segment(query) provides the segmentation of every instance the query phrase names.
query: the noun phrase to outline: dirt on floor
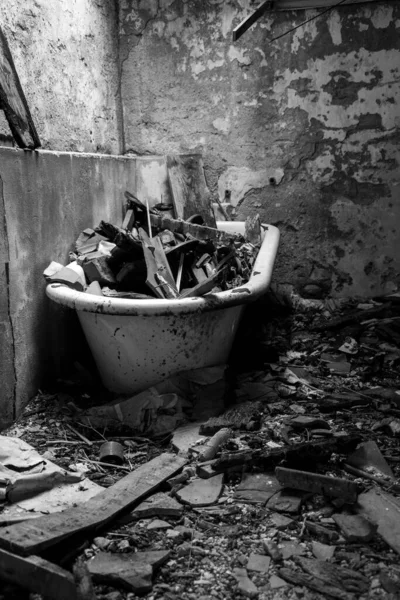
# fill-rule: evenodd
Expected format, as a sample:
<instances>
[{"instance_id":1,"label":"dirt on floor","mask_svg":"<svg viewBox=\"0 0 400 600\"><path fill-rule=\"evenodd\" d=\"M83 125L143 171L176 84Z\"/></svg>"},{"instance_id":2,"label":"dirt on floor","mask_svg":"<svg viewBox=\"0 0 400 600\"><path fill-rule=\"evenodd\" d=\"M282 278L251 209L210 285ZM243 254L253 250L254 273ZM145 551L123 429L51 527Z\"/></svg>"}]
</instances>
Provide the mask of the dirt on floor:
<instances>
[{"instance_id":1,"label":"dirt on floor","mask_svg":"<svg viewBox=\"0 0 400 600\"><path fill-rule=\"evenodd\" d=\"M81 411L97 402L93 391L73 381L59 381L53 388L41 392L27 407L22 417L3 435L16 436L32 445L44 458L71 472L81 472L102 487L109 487L129 473L165 451L187 455L186 480L162 484L151 511L147 505L124 515L94 534L88 533L86 543L73 551L64 567L68 569L79 556L88 564L100 553L127 556L150 550L167 551L163 564L155 566L151 590L140 595L150 600L203 600L248 597L263 600L284 600L328 598L400 599L400 518L397 532L382 533L381 524L360 508L360 498L372 491L396 499L400 494L400 305L397 297L369 300L298 301L295 310L270 299L245 319L231 359L231 402L222 418L211 420L203 429L196 423L186 424L190 439L183 446L169 433L161 439L148 439L124 427L112 432L82 424ZM140 596L125 582L103 583L93 574L96 598L109 600L134 599ZM99 450L105 440L122 443L125 457L121 466L99 462ZM212 433L227 429L225 437L211 460L199 462ZM316 478L298 483L292 470L335 478L337 490L327 490L325 480ZM5 583L0 598L27 598L29 593ZM361 458L353 455L356 447L369 449Z\"/></svg>"}]
</instances>

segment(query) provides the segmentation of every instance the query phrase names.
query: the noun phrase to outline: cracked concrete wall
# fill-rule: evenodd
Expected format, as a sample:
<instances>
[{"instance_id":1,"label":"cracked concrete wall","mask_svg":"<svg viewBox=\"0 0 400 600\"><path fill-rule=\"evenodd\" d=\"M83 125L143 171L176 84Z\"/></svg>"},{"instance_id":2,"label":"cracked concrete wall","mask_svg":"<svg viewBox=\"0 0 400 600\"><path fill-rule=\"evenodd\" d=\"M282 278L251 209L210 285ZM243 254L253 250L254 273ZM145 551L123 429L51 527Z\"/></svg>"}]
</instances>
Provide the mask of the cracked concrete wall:
<instances>
[{"instance_id":1,"label":"cracked concrete wall","mask_svg":"<svg viewBox=\"0 0 400 600\"><path fill-rule=\"evenodd\" d=\"M0 404L0 428L11 423L12 418L19 415L22 407L36 393L44 378L55 378L63 367L65 372L67 360L79 360L83 350L80 329L75 325L76 317L73 311L59 307L47 299L42 272L52 260L67 264L69 251L80 232L87 227L96 226L102 219L116 223L122 223L125 189L134 189L136 161L132 158L94 154L58 153L46 151L30 152L8 148L0 148L0 323L0 375L1 381Z\"/></svg>"},{"instance_id":2,"label":"cracked concrete wall","mask_svg":"<svg viewBox=\"0 0 400 600\"><path fill-rule=\"evenodd\" d=\"M239 220L258 211L263 220L279 226L283 235L274 279L294 284L304 296L337 295L369 295L392 291L400 285L399 199L400 51L400 5L396 1L376 2L339 7L272 43L267 41L317 14L319 10L274 12L264 16L234 45L231 40L232 29L255 7L251 0L189 0L185 3L171 0L121 0L119 19L121 87L126 151L139 155L161 155L173 152L203 151L207 183L213 194L223 200Z\"/></svg>"},{"instance_id":3,"label":"cracked concrete wall","mask_svg":"<svg viewBox=\"0 0 400 600\"><path fill-rule=\"evenodd\" d=\"M115 0L7 0L0 2L0 23L9 44L16 68L36 126L43 148L58 150L117 154L122 152L122 125L120 119L120 104L118 64L117 10ZM7 122L0 110L0 141L3 145L12 142Z\"/></svg>"}]
</instances>

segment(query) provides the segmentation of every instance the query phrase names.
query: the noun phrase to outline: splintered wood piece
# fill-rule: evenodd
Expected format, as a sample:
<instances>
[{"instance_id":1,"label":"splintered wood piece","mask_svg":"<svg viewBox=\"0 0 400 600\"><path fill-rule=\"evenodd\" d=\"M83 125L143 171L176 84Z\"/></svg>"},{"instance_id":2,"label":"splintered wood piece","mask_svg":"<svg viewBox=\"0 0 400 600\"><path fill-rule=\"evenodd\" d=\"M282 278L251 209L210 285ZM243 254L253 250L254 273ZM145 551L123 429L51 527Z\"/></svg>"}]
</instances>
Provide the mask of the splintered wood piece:
<instances>
[{"instance_id":1,"label":"splintered wood piece","mask_svg":"<svg viewBox=\"0 0 400 600\"><path fill-rule=\"evenodd\" d=\"M41 143L34 124L13 60L6 38L0 27L0 107L4 112L14 138L19 147L34 149L40 147Z\"/></svg>"},{"instance_id":2,"label":"splintered wood piece","mask_svg":"<svg viewBox=\"0 0 400 600\"><path fill-rule=\"evenodd\" d=\"M180 298L197 297L203 296L211 291L216 285L219 278L222 272L220 271L203 281L198 284L192 288L189 289L180 294Z\"/></svg>"},{"instance_id":3,"label":"splintered wood piece","mask_svg":"<svg viewBox=\"0 0 400 600\"><path fill-rule=\"evenodd\" d=\"M369 580L363 575L358 572L348 568L339 566L322 560L311 559L303 557L298 557L296 561L304 571L321 580L327 585L331 585L351 593L363 594L369 589Z\"/></svg>"},{"instance_id":4,"label":"splintered wood piece","mask_svg":"<svg viewBox=\"0 0 400 600\"><path fill-rule=\"evenodd\" d=\"M73 567L73 574L77 590L77 600L96 600L97 597L94 590L92 579L86 564L83 559L78 559L75 563Z\"/></svg>"},{"instance_id":5,"label":"splintered wood piece","mask_svg":"<svg viewBox=\"0 0 400 600\"><path fill-rule=\"evenodd\" d=\"M160 298L170 297L175 298L179 296L171 270L163 248L162 243L159 237L150 238L143 229L139 229L139 234L142 241L144 255L147 268L147 278L146 282L149 288Z\"/></svg>"},{"instance_id":6,"label":"splintered wood piece","mask_svg":"<svg viewBox=\"0 0 400 600\"><path fill-rule=\"evenodd\" d=\"M232 239L237 239L243 242L243 238L241 235L232 233L227 233L221 230L196 224L159 215L150 214L150 219L152 226L161 229L168 229L173 232L184 235L190 234L199 240L210 240L226 244L230 244Z\"/></svg>"},{"instance_id":7,"label":"splintered wood piece","mask_svg":"<svg viewBox=\"0 0 400 600\"><path fill-rule=\"evenodd\" d=\"M378 525L378 533L394 551L400 554L400 501L392 495L379 490L370 489L368 492L360 494L358 498L358 512L374 523Z\"/></svg>"},{"instance_id":8,"label":"splintered wood piece","mask_svg":"<svg viewBox=\"0 0 400 600\"><path fill-rule=\"evenodd\" d=\"M129 232L132 228L135 222L135 212L133 208L129 208L126 212L122 226L122 228L128 230Z\"/></svg>"},{"instance_id":9,"label":"splintered wood piece","mask_svg":"<svg viewBox=\"0 0 400 600\"><path fill-rule=\"evenodd\" d=\"M357 484L350 480L327 476L315 473L280 467L276 467L275 473L282 486L311 492L331 497L339 497L344 499L349 503L354 503L357 498Z\"/></svg>"},{"instance_id":10,"label":"splintered wood piece","mask_svg":"<svg viewBox=\"0 0 400 600\"><path fill-rule=\"evenodd\" d=\"M261 222L259 214L258 214L253 217L249 216L245 222L245 237L247 241L254 245L261 245Z\"/></svg>"},{"instance_id":11,"label":"splintered wood piece","mask_svg":"<svg viewBox=\"0 0 400 600\"><path fill-rule=\"evenodd\" d=\"M285 567L278 570L278 572L280 577L294 585L307 587L320 593L325 596L329 596L338 600L352 600L353 596L349 594L341 589L331 585L326 584L325 582L308 574L299 572Z\"/></svg>"},{"instance_id":12,"label":"splintered wood piece","mask_svg":"<svg viewBox=\"0 0 400 600\"><path fill-rule=\"evenodd\" d=\"M211 227L216 227L216 223L211 204L211 197L205 179L204 174L203 161L201 155L197 154L190 154L188 155L171 155L167 156L167 164L168 176L170 184L175 211L177 218L187 219L193 215L198 214L202 216L206 224Z\"/></svg>"},{"instance_id":13,"label":"splintered wood piece","mask_svg":"<svg viewBox=\"0 0 400 600\"><path fill-rule=\"evenodd\" d=\"M124 477L112 486L99 493L82 505L72 507L60 513L54 513L11 526L2 528L0 532L0 546L11 550L22 555L40 553L72 535L103 526L115 518L123 511L129 508L157 489L163 482L172 477L185 465L186 459L180 456L164 453L138 468Z\"/></svg>"},{"instance_id":14,"label":"splintered wood piece","mask_svg":"<svg viewBox=\"0 0 400 600\"><path fill-rule=\"evenodd\" d=\"M43 559L37 556L31 556L24 558L13 554L4 550L0 550L0 573L1 579L15 584L34 593L35 592L47 598L57 600L78 600L76 586L72 574L58 566Z\"/></svg>"}]
</instances>

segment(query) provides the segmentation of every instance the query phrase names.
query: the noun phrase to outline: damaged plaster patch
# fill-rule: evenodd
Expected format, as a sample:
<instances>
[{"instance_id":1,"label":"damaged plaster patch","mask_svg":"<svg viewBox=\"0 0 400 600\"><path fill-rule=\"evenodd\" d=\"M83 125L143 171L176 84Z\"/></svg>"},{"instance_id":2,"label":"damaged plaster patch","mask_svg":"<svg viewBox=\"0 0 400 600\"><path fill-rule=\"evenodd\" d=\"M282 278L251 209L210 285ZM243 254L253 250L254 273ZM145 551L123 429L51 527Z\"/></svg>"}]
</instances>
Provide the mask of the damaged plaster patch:
<instances>
[{"instance_id":1,"label":"damaged plaster patch","mask_svg":"<svg viewBox=\"0 0 400 600\"><path fill-rule=\"evenodd\" d=\"M330 35L331 35L332 41L334 45L339 45L342 43L341 26L341 20L338 11L332 11L329 15L327 19L327 23Z\"/></svg>"},{"instance_id":2,"label":"damaged plaster patch","mask_svg":"<svg viewBox=\"0 0 400 600\"><path fill-rule=\"evenodd\" d=\"M224 134L228 134L230 130L230 121L229 117L225 117L227 118L219 118L215 119L212 123L214 128Z\"/></svg>"},{"instance_id":3,"label":"damaged plaster patch","mask_svg":"<svg viewBox=\"0 0 400 600\"><path fill-rule=\"evenodd\" d=\"M386 29L390 24L392 20L393 10L393 6L377 6L373 12L371 16L371 20L373 24L376 29Z\"/></svg>"},{"instance_id":4,"label":"damaged plaster patch","mask_svg":"<svg viewBox=\"0 0 400 600\"><path fill-rule=\"evenodd\" d=\"M241 49L236 47L232 45L231 45L228 52L228 57L231 62L235 60L237 60L240 65L244 65L249 66L252 62L251 58L247 56L245 56L245 54L247 52L247 48Z\"/></svg>"},{"instance_id":5,"label":"damaged plaster patch","mask_svg":"<svg viewBox=\"0 0 400 600\"><path fill-rule=\"evenodd\" d=\"M225 192L227 189L230 193L230 201L233 206L237 206L252 189L261 189L270 185L274 182L273 185L278 185L282 180L284 173L283 168L271 168L260 171L253 171L245 167L229 167L221 176L218 181L218 194L222 202L225 198Z\"/></svg>"},{"instance_id":6,"label":"damaged plaster patch","mask_svg":"<svg viewBox=\"0 0 400 600\"><path fill-rule=\"evenodd\" d=\"M314 41L318 34L318 30L317 25L315 19L305 24L301 27L296 30L293 35L292 40L291 48L292 52L296 54L299 50L303 40L306 45L310 44ZM318 12L314 10L307 11L307 18L311 18L318 15ZM293 26L297 25L293 22Z\"/></svg>"}]
</instances>

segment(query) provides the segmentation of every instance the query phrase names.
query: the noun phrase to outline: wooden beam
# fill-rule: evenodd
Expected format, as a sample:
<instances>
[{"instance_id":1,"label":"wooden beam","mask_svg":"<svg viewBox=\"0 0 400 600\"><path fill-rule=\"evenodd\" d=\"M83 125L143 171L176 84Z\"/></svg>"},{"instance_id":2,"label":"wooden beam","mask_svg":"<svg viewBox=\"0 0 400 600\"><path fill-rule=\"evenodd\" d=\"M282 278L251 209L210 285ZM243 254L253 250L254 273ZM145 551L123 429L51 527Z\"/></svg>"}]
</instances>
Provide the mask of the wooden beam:
<instances>
[{"instance_id":1,"label":"wooden beam","mask_svg":"<svg viewBox=\"0 0 400 600\"><path fill-rule=\"evenodd\" d=\"M244 19L233 31L232 37L234 42L238 40L267 10L272 10L274 4L271 0L267 0L260 5L252 14Z\"/></svg>"},{"instance_id":2,"label":"wooden beam","mask_svg":"<svg viewBox=\"0 0 400 600\"><path fill-rule=\"evenodd\" d=\"M0 579L4 581L10 582L30 591L35 592L48 599L61 600L77 600L77 595L76 586L72 574L56 565L45 560L37 556L31 556L24 558L13 554L4 550L0 550Z\"/></svg>"},{"instance_id":3,"label":"wooden beam","mask_svg":"<svg viewBox=\"0 0 400 600\"><path fill-rule=\"evenodd\" d=\"M8 44L3 32L0 27L0 107L4 112L9 125L15 140L21 148L35 149L41 146L40 140L36 131L30 111L19 80Z\"/></svg>"},{"instance_id":4,"label":"wooden beam","mask_svg":"<svg viewBox=\"0 0 400 600\"><path fill-rule=\"evenodd\" d=\"M187 462L185 458L168 453L164 453L141 466L124 477L112 486L101 492L83 504L72 507L59 513L54 513L0 529L0 547L10 550L20 555L39 554L69 537L90 530L97 529L104 526L115 518L122 512L129 509L138 502L155 490L165 481L176 474Z\"/></svg>"}]
</instances>

